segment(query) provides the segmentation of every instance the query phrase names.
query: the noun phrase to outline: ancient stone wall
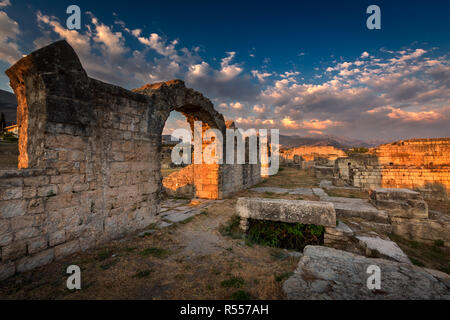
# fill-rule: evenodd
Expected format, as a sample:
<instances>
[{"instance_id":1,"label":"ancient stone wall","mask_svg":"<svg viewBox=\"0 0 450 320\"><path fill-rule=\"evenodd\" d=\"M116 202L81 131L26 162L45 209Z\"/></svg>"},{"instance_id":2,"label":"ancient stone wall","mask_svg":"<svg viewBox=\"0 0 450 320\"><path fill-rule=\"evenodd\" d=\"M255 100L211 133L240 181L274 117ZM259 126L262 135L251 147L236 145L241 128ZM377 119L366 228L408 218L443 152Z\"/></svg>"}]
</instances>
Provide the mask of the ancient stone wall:
<instances>
[{"instance_id":1,"label":"ancient stone wall","mask_svg":"<svg viewBox=\"0 0 450 320\"><path fill-rule=\"evenodd\" d=\"M368 153L376 156L380 165L414 166L450 166L450 138L439 138L437 139L416 139L399 141L389 144L382 145L378 147L370 149Z\"/></svg>"},{"instance_id":2,"label":"ancient stone wall","mask_svg":"<svg viewBox=\"0 0 450 320\"><path fill-rule=\"evenodd\" d=\"M345 157L346 153L342 150L334 147L335 146L302 146L285 150L281 155L285 162L294 162L294 157L298 156L302 157L304 161L312 161L316 158L325 158L330 160L334 160L340 157Z\"/></svg>"},{"instance_id":3,"label":"ancient stone wall","mask_svg":"<svg viewBox=\"0 0 450 320\"><path fill-rule=\"evenodd\" d=\"M371 149L367 154L359 155L351 155L350 157L337 159L335 163L334 180L334 184L347 184L363 188L379 187L396 188L422 188L431 185L438 185L450 190L450 138L443 138L441 139L420 139L401 141Z\"/></svg>"},{"instance_id":4,"label":"ancient stone wall","mask_svg":"<svg viewBox=\"0 0 450 320\"><path fill-rule=\"evenodd\" d=\"M164 190L168 196L186 197L194 197L195 193L194 182L194 165L189 165L177 171L172 173L163 179L162 183Z\"/></svg>"},{"instance_id":5,"label":"ancient stone wall","mask_svg":"<svg viewBox=\"0 0 450 320\"><path fill-rule=\"evenodd\" d=\"M162 189L160 164L161 136L165 122L171 111L176 110L185 114L190 124L199 119L208 126L224 132L225 124L222 115L215 111L211 102L199 93L185 87L182 81L177 80L145 86L132 92L88 77L73 49L64 40L30 53L6 71L18 99L19 151L19 170L0 171L0 279L40 266L62 257L134 231L158 220L159 204ZM218 164L213 168L201 165L193 171L201 178L196 181L196 188L204 193L198 195L210 198L220 198L222 191L222 168Z\"/></svg>"}]
</instances>

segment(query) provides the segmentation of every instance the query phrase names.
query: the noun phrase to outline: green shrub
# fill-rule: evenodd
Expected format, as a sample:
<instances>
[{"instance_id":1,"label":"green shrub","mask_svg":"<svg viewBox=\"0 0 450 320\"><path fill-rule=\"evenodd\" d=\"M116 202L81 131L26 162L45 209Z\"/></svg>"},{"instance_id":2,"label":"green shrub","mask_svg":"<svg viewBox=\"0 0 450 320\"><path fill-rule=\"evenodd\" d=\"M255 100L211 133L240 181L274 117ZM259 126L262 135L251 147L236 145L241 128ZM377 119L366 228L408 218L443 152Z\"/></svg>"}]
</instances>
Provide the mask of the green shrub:
<instances>
[{"instance_id":1,"label":"green shrub","mask_svg":"<svg viewBox=\"0 0 450 320\"><path fill-rule=\"evenodd\" d=\"M349 155L354 154L363 154L368 152L370 150L364 147L356 147L354 148L353 148L345 152Z\"/></svg>"},{"instance_id":2,"label":"green shrub","mask_svg":"<svg viewBox=\"0 0 450 320\"><path fill-rule=\"evenodd\" d=\"M241 277L232 277L229 279L225 280L221 282L221 286L225 288L229 288L233 287L234 288L238 288L242 287L245 282L243 278Z\"/></svg>"},{"instance_id":3,"label":"green shrub","mask_svg":"<svg viewBox=\"0 0 450 320\"><path fill-rule=\"evenodd\" d=\"M274 277L277 282L280 282L290 277L293 274L290 272L286 272L279 274L275 274Z\"/></svg>"},{"instance_id":4,"label":"green shrub","mask_svg":"<svg viewBox=\"0 0 450 320\"><path fill-rule=\"evenodd\" d=\"M249 219L249 224L248 239L253 242L264 245L281 248L299 250L303 250L304 247L308 245L319 245L323 244L324 227L320 226L295 223L289 223L259 220Z\"/></svg>"},{"instance_id":5,"label":"green shrub","mask_svg":"<svg viewBox=\"0 0 450 320\"><path fill-rule=\"evenodd\" d=\"M412 257L410 257L411 262L415 265L420 267L424 267L426 265L423 262Z\"/></svg>"},{"instance_id":6,"label":"green shrub","mask_svg":"<svg viewBox=\"0 0 450 320\"><path fill-rule=\"evenodd\" d=\"M234 292L231 297L232 300L251 300L252 298L251 294L245 291L241 290Z\"/></svg>"},{"instance_id":7,"label":"green shrub","mask_svg":"<svg viewBox=\"0 0 450 320\"><path fill-rule=\"evenodd\" d=\"M99 252L98 257L99 261L100 259L101 261L106 259L110 257L112 254L109 250L105 249L103 249L103 250Z\"/></svg>"},{"instance_id":8,"label":"green shrub","mask_svg":"<svg viewBox=\"0 0 450 320\"><path fill-rule=\"evenodd\" d=\"M146 257L151 256L158 258L165 258L170 254L169 251L161 248L151 247L152 248L147 248L140 252L140 256L141 255Z\"/></svg>"},{"instance_id":9,"label":"green shrub","mask_svg":"<svg viewBox=\"0 0 450 320\"><path fill-rule=\"evenodd\" d=\"M138 272L132 277L135 278L147 278L149 276L152 271L153 270L146 270Z\"/></svg>"}]
</instances>

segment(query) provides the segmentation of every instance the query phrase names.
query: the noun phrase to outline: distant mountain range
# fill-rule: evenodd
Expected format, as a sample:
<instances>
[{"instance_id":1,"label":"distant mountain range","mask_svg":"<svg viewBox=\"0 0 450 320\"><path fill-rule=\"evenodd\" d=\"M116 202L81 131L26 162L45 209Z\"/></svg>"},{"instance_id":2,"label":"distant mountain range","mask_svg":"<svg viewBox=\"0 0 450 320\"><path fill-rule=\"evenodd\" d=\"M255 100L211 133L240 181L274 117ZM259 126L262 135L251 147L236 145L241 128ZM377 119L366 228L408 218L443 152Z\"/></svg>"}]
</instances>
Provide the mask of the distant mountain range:
<instances>
[{"instance_id":1,"label":"distant mountain range","mask_svg":"<svg viewBox=\"0 0 450 320\"><path fill-rule=\"evenodd\" d=\"M7 126L11 125L16 122L17 103L16 98L14 94L0 89L0 112L2 112L5 114L6 124Z\"/></svg>"},{"instance_id":2,"label":"distant mountain range","mask_svg":"<svg viewBox=\"0 0 450 320\"><path fill-rule=\"evenodd\" d=\"M354 147L365 147L367 148L376 146L381 144L391 142L389 141L381 140L365 141L343 137L339 137L334 135L321 135L299 136L292 136L280 135L280 143L283 147L288 148L296 147L304 145L313 146L332 146L343 149Z\"/></svg>"}]
</instances>

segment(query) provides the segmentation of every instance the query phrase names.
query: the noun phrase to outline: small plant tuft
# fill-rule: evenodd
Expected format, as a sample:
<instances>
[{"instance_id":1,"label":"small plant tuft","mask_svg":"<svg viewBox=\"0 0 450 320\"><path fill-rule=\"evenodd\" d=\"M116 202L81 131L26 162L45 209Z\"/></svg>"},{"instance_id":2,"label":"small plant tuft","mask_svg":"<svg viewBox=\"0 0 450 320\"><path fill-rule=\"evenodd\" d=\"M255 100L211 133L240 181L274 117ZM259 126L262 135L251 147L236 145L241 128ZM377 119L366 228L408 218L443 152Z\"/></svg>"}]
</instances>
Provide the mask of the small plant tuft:
<instances>
[{"instance_id":1,"label":"small plant tuft","mask_svg":"<svg viewBox=\"0 0 450 320\"><path fill-rule=\"evenodd\" d=\"M253 298L251 294L245 291L241 290L234 292L231 297L232 300L252 300L252 298Z\"/></svg>"},{"instance_id":2,"label":"small plant tuft","mask_svg":"<svg viewBox=\"0 0 450 320\"><path fill-rule=\"evenodd\" d=\"M146 257L151 256L162 259L167 258L170 254L170 252L168 250L160 248L152 247L151 248L147 248L140 252L140 255Z\"/></svg>"},{"instance_id":3,"label":"small plant tuft","mask_svg":"<svg viewBox=\"0 0 450 320\"><path fill-rule=\"evenodd\" d=\"M444 245L444 241L439 239L440 240L435 240L434 243L435 246L439 247L443 247Z\"/></svg>"},{"instance_id":4,"label":"small plant tuft","mask_svg":"<svg viewBox=\"0 0 450 320\"><path fill-rule=\"evenodd\" d=\"M292 274L291 272L283 272L285 273L277 274L274 275L275 281L280 282L281 282L285 279L289 278Z\"/></svg>"},{"instance_id":5,"label":"small plant tuft","mask_svg":"<svg viewBox=\"0 0 450 320\"><path fill-rule=\"evenodd\" d=\"M103 249L103 250L99 252L98 256L97 256L100 261L101 259L101 261L109 258L112 254L109 250L105 249Z\"/></svg>"},{"instance_id":6,"label":"small plant tuft","mask_svg":"<svg viewBox=\"0 0 450 320\"><path fill-rule=\"evenodd\" d=\"M221 286L225 288L231 288L231 287L235 288L239 288L243 286L245 282L243 278L241 277L232 277L229 279L225 280L221 282Z\"/></svg>"},{"instance_id":7,"label":"small plant tuft","mask_svg":"<svg viewBox=\"0 0 450 320\"><path fill-rule=\"evenodd\" d=\"M145 271L141 271L137 272L134 276L133 274L133 278L145 278L149 277L150 273L151 275L152 270L143 270Z\"/></svg>"}]
</instances>

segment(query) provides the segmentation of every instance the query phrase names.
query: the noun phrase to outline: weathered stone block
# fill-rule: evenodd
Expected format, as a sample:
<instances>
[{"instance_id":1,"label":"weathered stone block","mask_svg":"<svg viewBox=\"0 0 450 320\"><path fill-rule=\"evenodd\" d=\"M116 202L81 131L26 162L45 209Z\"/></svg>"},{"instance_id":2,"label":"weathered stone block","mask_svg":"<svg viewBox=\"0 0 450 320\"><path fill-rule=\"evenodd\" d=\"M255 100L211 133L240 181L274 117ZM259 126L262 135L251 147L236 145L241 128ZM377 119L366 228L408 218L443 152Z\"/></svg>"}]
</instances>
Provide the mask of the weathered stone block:
<instances>
[{"instance_id":1,"label":"weathered stone block","mask_svg":"<svg viewBox=\"0 0 450 320\"><path fill-rule=\"evenodd\" d=\"M374 259L351 253L330 248L315 246L307 246L303 252L303 256L300 260L297 268L292 276L283 283L283 290L289 300L324 299L337 300L341 299L358 300L393 300L402 299L407 300L426 299L441 299L445 300L450 298L448 284L425 270L408 264L381 259ZM377 265L381 270L382 284L381 291L367 289L367 268L371 265Z\"/></svg>"},{"instance_id":2,"label":"weathered stone block","mask_svg":"<svg viewBox=\"0 0 450 320\"><path fill-rule=\"evenodd\" d=\"M22 196L22 187L11 187L7 188L1 188L0 191L0 200L7 200L20 199Z\"/></svg>"},{"instance_id":3,"label":"weathered stone block","mask_svg":"<svg viewBox=\"0 0 450 320\"><path fill-rule=\"evenodd\" d=\"M330 227L336 227L336 215L333 204L328 202L313 201L274 199L252 198L239 198L236 205L238 215L242 218L246 219L250 218L252 219L267 220L293 223L312 224Z\"/></svg>"},{"instance_id":4,"label":"weathered stone block","mask_svg":"<svg viewBox=\"0 0 450 320\"><path fill-rule=\"evenodd\" d=\"M44 186L37 188L37 193L39 197L49 197L54 196L58 193L58 189L56 185L46 185L48 186Z\"/></svg>"},{"instance_id":5,"label":"weathered stone block","mask_svg":"<svg viewBox=\"0 0 450 320\"><path fill-rule=\"evenodd\" d=\"M18 273L19 272L23 272L28 271L33 269L47 264L54 260L54 250L52 249L48 249L46 250L41 252L30 256L25 257L17 261L17 265L16 265Z\"/></svg>"},{"instance_id":6,"label":"weathered stone block","mask_svg":"<svg viewBox=\"0 0 450 320\"><path fill-rule=\"evenodd\" d=\"M418 200L422 199L420 193L412 190L401 188L374 188L369 190L369 194L371 199L376 200Z\"/></svg>"},{"instance_id":7,"label":"weathered stone block","mask_svg":"<svg viewBox=\"0 0 450 320\"><path fill-rule=\"evenodd\" d=\"M65 232L64 230L60 230L49 234L49 245L52 247L62 243L66 241Z\"/></svg>"},{"instance_id":8,"label":"weathered stone block","mask_svg":"<svg viewBox=\"0 0 450 320\"><path fill-rule=\"evenodd\" d=\"M22 241L16 241L12 243L3 247L2 248L2 261L14 260L20 257L25 255L27 250L26 243Z\"/></svg>"},{"instance_id":9,"label":"weathered stone block","mask_svg":"<svg viewBox=\"0 0 450 320\"><path fill-rule=\"evenodd\" d=\"M22 229L21 229L15 232L14 235L14 241L17 241L31 238L39 236L41 234L41 230L39 228L35 227L30 227Z\"/></svg>"},{"instance_id":10,"label":"weathered stone block","mask_svg":"<svg viewBox=\"0 0 450 320\"><path fill-rule=\"evenodd\" d=\"M56 259L60 259L71 254L75 252L80 251L80 245L79 240L73 240L73 241L59 245L54 248L55 258Z\"/></svg>"},{"instance_id":11,"label":"weathered stone block","mask_svg":"<svg viewBox=\"0 0 450 320\"><path fill-rule=\"evenodd\" d=\"M12 232L3 232L1 233L0 234L0 246L6 246L10 244L12 242L13 238L14 237Z\"/></svg>"},{"instance_id":12,"label":"weathered stone block","mask_svg":"<svg viewBox=\"0 0 450 320\"><path fill-rule=\"evenodd\" d=\"M9 231L11 230L10 219L0 219L0 235L4 234Z\"/></svg>"},{"instance_id":13,"label":"weathered stone block","mask_svg":"<svg viewBox=\"0 0 450 320\"><path fill-rule=\"evenodd\" d=\"M8 200L6 201L0 201L0 218L10 218L20 216L25 214L26 210L26 201L24 200Z\"/></svg>"},{"instance_id":14,"label":"weathered stone block","mask_svg":"<svg viewBox=\"0 0 450 320\"><path fill-rule=\"evenodd\" d=\"M33 254L41 251L47 248L48 246L48 241L46 236L41 236L27 240L27 248L28 254Z\"/></svg>"},{"instance_id":15,"label":"weathered stone block","mask_svg":"<svg viewBox=\"0 0 450 320\"><path fill-rule=\"evenodd\" d=\"M24 180L24 186L27 187L37 187L41 186L46 185L48 184L50 179L48 176L42 175L41 176L29 177L25 177Z\"/></svg>"},{"instance_id":16,"label":"weathered stone block","mask_svg":"<svg viewBox=\"0 0 450 320\"><path fill-rule=\"evenodd\" d=\"M15 263L13 262L9 262L5 263L0 263L0 281L2 281L14 275L15 271Z\"/></svg>"},{"instance_id":17,"label":"weathered stone block","mask_svg":"<svg viewBox=\"0 0 450 320\"><path fill-rule=\"evenodd\" d=\"M427 203L423 200L371 200L371 201L378 209L382 209L386 210L391 217L399 217L420 218L424 219L428 218L428 207Z\"/></svg>"},{"instance_id":18,"label":"weathered stone block","mask_svg":"<svg viewBox=\"0 0 450 320\"><path fill-rule=\"evenodd\" d=\"M23 216L15 217L11 219L11 226L13 231L17 231L22 229L34 227L38 227L42 225L47 215L43 214L37 214L35 215L27 215Z\"/></svg>"},{"instance_id":19,"label":"weathered stone block","mask_svg":"<svg viewBox=\"0 0 450 320\"><path fill-rule=\"evenodd\" d=\"M35 199L30 199L27 206L27 214L34 214L43 213L44 211L44 199L42 198L33 198Z\"/></svg>"}]
</instances>

